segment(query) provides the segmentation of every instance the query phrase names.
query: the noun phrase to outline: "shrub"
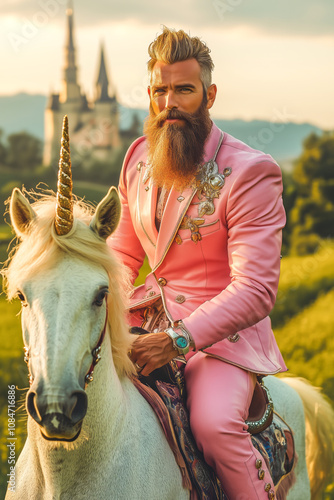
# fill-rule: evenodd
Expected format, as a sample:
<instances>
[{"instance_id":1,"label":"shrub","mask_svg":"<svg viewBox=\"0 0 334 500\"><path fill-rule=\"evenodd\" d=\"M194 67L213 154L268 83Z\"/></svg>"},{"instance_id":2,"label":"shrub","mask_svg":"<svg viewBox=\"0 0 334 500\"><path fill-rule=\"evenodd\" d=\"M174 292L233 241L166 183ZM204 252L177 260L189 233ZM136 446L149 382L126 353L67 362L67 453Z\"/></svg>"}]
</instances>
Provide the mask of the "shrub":
<instances>
[{"instance_id":1,"label":"shrub","mask_svg":"<svg viewBox=\"0 0 334 500\"><path fill-rule=\"evenodd\" d=\"M320 245L321 239L318 235L314 233L308 234L301 234L297 236L292 236L291 247L291 255L298 255L302 256L306 255L313 254L318 250Z\"/></svg>"}]
</instances>

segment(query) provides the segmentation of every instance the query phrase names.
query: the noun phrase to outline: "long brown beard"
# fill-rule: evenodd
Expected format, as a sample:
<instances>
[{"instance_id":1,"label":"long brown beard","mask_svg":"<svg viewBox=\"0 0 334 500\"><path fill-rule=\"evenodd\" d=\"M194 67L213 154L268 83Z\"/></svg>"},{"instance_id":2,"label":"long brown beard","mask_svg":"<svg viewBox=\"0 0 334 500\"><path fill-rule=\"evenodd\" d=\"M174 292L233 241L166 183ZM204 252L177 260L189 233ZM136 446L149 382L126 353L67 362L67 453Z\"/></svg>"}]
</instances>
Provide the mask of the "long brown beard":
<instances>
[{"instance_id":1,"label":"long brown beard","mask_svg":"<svg viewBox=\"0 0 334 500\"><path fill-rule=\"evenodd\" d=\"M212 124L206 105L206 101L204 98L198 110L192 114L182 112L176 109L164 110L156 116L150 104L150 114L145 122L144 130L148 143L148 156L151 167L151 176L154 184L159 187L164 187L168 189L173 188L181 192L191 185L199 166L203 162L204 152L204 144L210 132ZM183 123L164 124L167 119L182 119Z\"/></svg>"}]
</instances>

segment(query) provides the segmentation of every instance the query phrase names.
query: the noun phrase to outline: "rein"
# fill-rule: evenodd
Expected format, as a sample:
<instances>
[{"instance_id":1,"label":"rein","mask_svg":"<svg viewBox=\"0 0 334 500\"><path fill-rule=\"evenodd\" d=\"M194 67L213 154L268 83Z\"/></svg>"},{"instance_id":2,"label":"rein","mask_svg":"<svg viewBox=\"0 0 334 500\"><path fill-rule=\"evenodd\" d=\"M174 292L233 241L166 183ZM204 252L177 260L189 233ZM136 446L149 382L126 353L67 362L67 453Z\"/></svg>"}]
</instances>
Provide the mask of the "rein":
<instances>
[{"instance_id":1,"label":"rein","mask_svg":"<svg viewBox=\"0 0 334 500\"><path fill-rule=\"evenodd\" d=\"M95 367L101 359L101 355L100 355L102 344L104 340L105 336L108 319L108 308L107 297L106 299L106 316L103 329L102 330L98 341L95 347L92 351L92 355L93 359L89 369L85 377L85 388L87 387L88 383L92 382L94 377L93 376L94 371ZM30 371L29 364L29 360L30 356L28 347L24 347L24 360L28 367L28 375L30 386L33 382L33 377Z\"/></svg>"},{"instance_id":2,"label":"rein","mask_svg":"<svg viewBox=\"0 0 334 500\"><path fill-rule=\"evenodd\" d=\"M92 353L93 359L90 367L85 377L85 387L91 382L93 381L93 375L94 369L97 363L101 360L101 356L100 353L102 344L105 337L106 330L108 319L108 308L107 297L106 300L106 316L104 326L102 331L101 332L100 337L96 346L92 351Z\"/></svg>"}]
</instances>

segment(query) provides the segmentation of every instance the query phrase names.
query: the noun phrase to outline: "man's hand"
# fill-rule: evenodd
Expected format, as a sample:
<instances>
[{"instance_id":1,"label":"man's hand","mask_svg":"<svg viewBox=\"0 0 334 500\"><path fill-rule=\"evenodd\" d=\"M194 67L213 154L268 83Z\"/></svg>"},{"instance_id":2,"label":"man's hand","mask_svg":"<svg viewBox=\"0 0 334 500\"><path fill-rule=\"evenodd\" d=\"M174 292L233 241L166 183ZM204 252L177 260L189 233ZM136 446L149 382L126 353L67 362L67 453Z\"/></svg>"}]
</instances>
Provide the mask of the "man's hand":
<instances>
[{"instance_id":1,"label":"man's hand","mask_svg":"<svg viewBox=\"0 0 334 500\"><path fill-rule=\"evenodd\" d=\"M178 351L174 349L172 339L164 332L160 332L156 333L151 333L137 336L131 347L130 358L137 366L141 367L140 372L143 376L147 376L154 370L166 364L174 358L179 355Z\"/></svg>"}]
</instances>

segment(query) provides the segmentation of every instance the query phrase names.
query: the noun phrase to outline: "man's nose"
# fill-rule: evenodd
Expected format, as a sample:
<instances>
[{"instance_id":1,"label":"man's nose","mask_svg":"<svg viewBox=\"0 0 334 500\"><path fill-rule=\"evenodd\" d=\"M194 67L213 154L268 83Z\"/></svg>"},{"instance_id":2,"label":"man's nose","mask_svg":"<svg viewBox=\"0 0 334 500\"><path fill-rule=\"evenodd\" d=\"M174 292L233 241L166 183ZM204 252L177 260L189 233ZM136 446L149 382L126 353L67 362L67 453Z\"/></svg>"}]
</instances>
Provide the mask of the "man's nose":
<instances>
[{"instance_id":1,"label":"man's nose","mask_svg":"<svg viewBox=\"0 0 334 500\"><path fill-rule=\"evenodd\" d=\"M174 92L170 91L166 94L165 107L167 109L177 108L178 107L177 100L176 100Z\"/></svg>"}]
</instances>

